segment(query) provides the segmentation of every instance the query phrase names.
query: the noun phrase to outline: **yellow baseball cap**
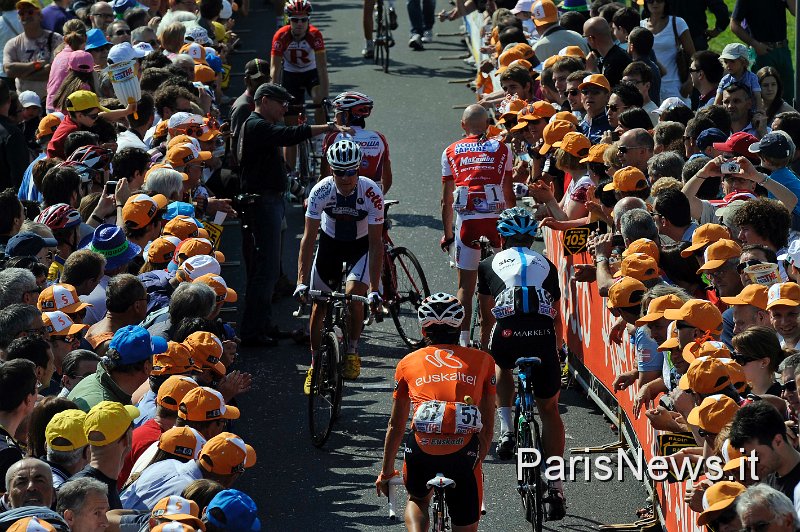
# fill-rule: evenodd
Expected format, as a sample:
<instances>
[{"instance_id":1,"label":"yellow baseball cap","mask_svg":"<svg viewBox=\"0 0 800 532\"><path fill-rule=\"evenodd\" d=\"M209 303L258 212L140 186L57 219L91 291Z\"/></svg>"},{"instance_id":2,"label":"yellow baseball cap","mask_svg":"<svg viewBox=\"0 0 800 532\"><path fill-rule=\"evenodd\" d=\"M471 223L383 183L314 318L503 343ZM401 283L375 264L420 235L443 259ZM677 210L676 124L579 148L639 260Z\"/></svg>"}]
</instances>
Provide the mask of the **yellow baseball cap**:
<instances>
[{"instance_id":1,"label":"yellow baseball cap","mask_svg":"<svg viewBox=\"0 0 800 532\"><path fill-rule=\"evenodd\" d=\"M45 438L49 447L55 451L68 452L87 446L88 442L84 429L84 425L87 414L81 410L77 409L68 409L54 415L52 419L47 424L45 432Z\"/></svg>"},{"instance_id":2,"label":"yellow baseball cap","mask_svg":"<svg viewBox=\"0 0 800 532\"><path fill-rule=\"evenodd\" d=\"M768 304L768 287L764 285L754 283L746 286L742 290L737 296L727 297L720 297L721 301L731 306L746 305L751 305L765 311Z\"/></svg>"},{"instance_id":3,"label":"yellow baseball cap","mask_svg":"<svg viewBox=\"0 0 800 532\"><path fill-rule=\"evenodd\" d=\"M139 409L131 405L123 405L117 402L109 401L102 401L90 409L84 421L84 430L89 444L99 447L108 445L115 442L121 438L131 426L133 421L140 416Z\"/></svg>"},{"instance_id":4,"label":"yellow baseball cap","mask_svg":"<svg viewBox=\"0 0 800 532\"><path fill-rule=\"evenodd\" d=\"M68 111L79 112L94 108L98 108L102 112L109 112L107 108L100 106L97 95L93 92L86 90L80 90L70 94L66 100L66 107Z\"/></svg>"}]
</instances>

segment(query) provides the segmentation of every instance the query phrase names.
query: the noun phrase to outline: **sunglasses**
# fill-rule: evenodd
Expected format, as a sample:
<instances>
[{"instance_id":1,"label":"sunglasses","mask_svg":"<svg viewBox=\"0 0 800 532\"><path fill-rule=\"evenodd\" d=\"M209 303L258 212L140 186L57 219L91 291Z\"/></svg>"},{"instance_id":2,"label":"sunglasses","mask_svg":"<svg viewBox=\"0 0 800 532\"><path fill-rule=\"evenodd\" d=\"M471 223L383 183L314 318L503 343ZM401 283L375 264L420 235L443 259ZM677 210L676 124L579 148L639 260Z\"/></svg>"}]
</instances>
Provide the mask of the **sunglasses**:
<instances>
[{"instance_id":1,"label":"sunglasses","mask_svg":"<svg viewBox=\"0 0 800 532\"><path fill-rule=\"evenodd\" d=\"M70 344L76 341L80 341L83 337L79 333L74 335L56 336L51 336L51 341L55 341L58 340Z\"/></svg>"},{"instance_id":2,"label":"sunglasses","mask_svg":"<svg viewBox=\"0 0 800 532\"><path fill-rule=\"evenodd\" d=\"M615 113L619 111L621 109L615 104L611 105L607 105L606 107L607 111L609 111Z\"/></svg>"},{"instance_id":3,"label":"sunglasses","mask_svg":"<svg viewBox=\"0 0 800 532\"><path fill-rule=\"evenodd\" d=\"M187 135L194 137L200 137L203 133L203 127L198 125L188 126L184 128L177 128L183 131Z\"/></svg>"},{"instance_id":4,"label":"sunglasses","mask_svg":"<svg viewBox=\"0 0 800 532\"><path fill-rule=\"evenodd\" d=\"M131 30L121 29L117 30L116 30L114 34L116 36L129 35L131 34Z\"/></svg>"},{"instance_id":5,"label":"sunglasses","mask_svg":"<svg viewBox=\"0 0 800 532\"><path fill-rule=\"evenodd\" d=\"M570 96L576 96L580 94L580 91L577 89L570 89L566 91L566 94Z\"/></svg>"},{"instance_id":6,"label":"sunglasses","mask_svg":"<svg viewBox=\"0 0 800 532\"><path fill-rule=\"evenodd\" d=\"M757 358L750 357L745 355L733 354L732 355L732 359L740 365L743 366L751 362L758 360Z\"/></svg>"},{"instance_id":7,"label":"sunglasses","mask_svg":"<svg viewBox=\"0 0 800 532\"><path fill-rule=\"evenodd\" d=\"M698 435L703 438L714 437L716 437L718 433L715 433L709 432L703 429L698 428Z\"/></svg>"},{"instance_id":8,"label":"sunglasses","mask_svg":"<svg viewBox=\"0 0 800 532\"><path fill-rule=\"evenodd\" d=\"M619 146L618 149L619 153L624 154L628 152L629 151L638 149L642 149L645 147L637 146L630 147L628 146Z\"/></svg>"},{"instance_id":9,"label":"sunglasses","mask_svg":"<svg viewBox=\"0 0 800 532\"><path fill-rule=\"evenodd\" d=\"M762 262L758 260L749 260L738 264L736 268L737 271L740 275L747 268L755 265L762 264Z\"/></svg>"},{"instance_id":10,"label":"sunglasses","mask_svg":"<svg viewBox=\"0 0 800 532\"><path fill-rule=\"evenodd\" d=\"M82 114L86 117L94 121L95 120L97 120L99 116L99 113L80 113Z\"/></svg>"},{"instance_id":11,"label":"sunglasses","mask_svg":"<svg viewBox=\"0 0 800 532\"><path fill-rule=\"evenodd\" d=\"M115 18L113 17L115 16L111 13L93 13L95 14L91 14L91 16L101 17L111 19Z\"/></svg>"},{"instance_id":12,"label":"sunglasses","mask_svg":"<svg viewBox=\"0 0 800 532\"><path fill-rule=\"evenodd\" d=\"M290 19L289 19L291 23L305 23L309 21L309 18L307 17L300 18L296 17L290 17Z\"/></svg>"},{"instance_id":13,"label":"sunglasses","mask_svg":"<svg viewBox=\"0 0 800 532\"><path fill-rule=\"evenodd\" d=\"M357 175L359 170L355 169L350 169L348 170L332 170L332 171L335 176L342 177L352 177Z\"/></svg>"},{"instance_id":14,"label":"sunglasses","mask_svg":"<svg viewBox=\"0 0 800 532\"><path fill-rule=\"evenodd\" d=\"M782 389L783 391L792 392L796 392L797 390L797 385L795 380L791 380L782 385Z\"/></svg>"},{"instance_id":15,"label":"sunglasses","mask_svg":"<svg viewBox=\"0 0 800 532\"><path fill-rule=\"evenodd\" d=\"M598 89L581 89L580 91L582 95L598 95L604 92Z\"/></svg>"}]
</instances>

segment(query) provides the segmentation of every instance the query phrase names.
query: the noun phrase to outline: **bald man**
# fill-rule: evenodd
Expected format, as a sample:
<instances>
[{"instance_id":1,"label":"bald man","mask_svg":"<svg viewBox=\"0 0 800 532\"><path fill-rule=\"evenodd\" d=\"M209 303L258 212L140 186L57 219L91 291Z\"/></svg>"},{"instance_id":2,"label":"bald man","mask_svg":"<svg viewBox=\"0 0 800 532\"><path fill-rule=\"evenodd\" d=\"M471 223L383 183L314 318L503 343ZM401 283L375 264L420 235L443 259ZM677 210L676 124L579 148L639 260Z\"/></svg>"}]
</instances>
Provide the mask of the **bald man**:
<instances>
[{"instance_id":1,"label":"bald man","mask_svg":"<svg viewBox=\"0 0 800 532\"><path fill-rule=\"evenodd\" d=\"M447 147L442 154L442 186L441 215L444 234L440 243L442 250L449 253L452 244L455 244L455 260L457 268L458 291L457 296L465 309L466 316L471 316L478 264L481 258L479 239L486 236L494 249L501 247L496 227L497 218L502 210L515 206L512 177L512 156L506 144L495 138L485 138L489 122L488 112L482 106L474 104L467 107L462 114L461 126L467 136ZM468 345L470 320L466 319L462 321L461 345Z\"/></svg>"},{"instance_id":2,"label":"bald man","mask_svg":"<svg viewBox=\"0 0 800 532\"><path fill-rule=\"evenodd\" d=\"M620 157L624 166L632 166L638 168L647 176L648 172L647 164L649 159L653 156L654 146L654 141L652 136L643 128L634 128L622 134L619 143L620 148L624 147L624 149L620 149Z\"/></svg>"},{"instance_id":3,"label":"bald man","mask_svg":"<svg viewBox=\"0 0 800 532\"><path fill-rule=\"evenodd\" d=\"M602 17L594 17L587 20L584 24L583 31L585 39L592 50L589 59L594 56L598 69L608 80L612 88L622 80L624 68L633 61L627 53L614 43L614 37L611 27L606 19Z\"/></svg>"},{"instance_id":4,"label":"bald man","mask_svg":"<svg viewBox=\"0 0 800 532\"><path fill-rule=\"evenodd\" d=\"M51 508L54 498L54 492L51 467L41 460L34 458L25 458L13 464L9 469L5 477L6 495L11 508L15 509L27 506L42 506Z\"/></svg>"}]
</instances>

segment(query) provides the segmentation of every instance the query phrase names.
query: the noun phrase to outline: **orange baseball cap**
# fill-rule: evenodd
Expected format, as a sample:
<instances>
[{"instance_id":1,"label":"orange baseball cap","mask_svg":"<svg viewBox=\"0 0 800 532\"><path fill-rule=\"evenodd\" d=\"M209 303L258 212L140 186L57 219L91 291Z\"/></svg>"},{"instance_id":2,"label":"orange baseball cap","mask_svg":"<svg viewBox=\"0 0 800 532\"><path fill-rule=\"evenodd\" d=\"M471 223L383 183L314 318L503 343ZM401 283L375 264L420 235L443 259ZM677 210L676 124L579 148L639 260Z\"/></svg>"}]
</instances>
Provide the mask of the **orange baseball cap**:
<instances>
[{"instance_id":1,"label":"orange baseball cap","mask_svg":"<svg viewBox=\"0 0 800 532\"><path fill-rule=\"evenodd\" d=\"M747 390L748 384L748 378L745 373L743 367L737 362L731 358L719 358L726 364L729 374L729 376L734 387L739 393L743 393Z\"/></svg>"},{"instance_id":2,"label":"orange baseball cap","mask_svg":"<svg viewBox=\"0 0 800 532\"><path fill-rule=\"evenodd\" d=\"M158 212L166 207L168 203L167 198L161 194L157 194L152 197L146 194L137 194L129 197L123 208L123 220L126 226L131 229L140 229L151 223L156 216Z\"/></svg>"},{"instance_id":3,"label":"orange baseball cap","mask_svg":"<svg viewBox=\"0 0 800 532\"><path fill-rule=\"evenodd\" d=\"M163 229L163 234L177 237L182 241L192 237L197 237L198 235L199 226L193 218L183 215L178 215L166 223Z\"/></svg>"},{"instance_id":4,"label":"orange baseball cap","mask_svg":"<svg viewBox=\"0 0 800 532\"><path fill-rule=\"evenodd\" d=\"M660 258L660 252L657 243L650 239L646 238L641 238L634 241L622 252L622 256L625 257L632 253L643 253L652 257L658 262Z\"/></svg>"},{"instance_id":5,"label":"orange baseball cap","mask_svg":"<svg viewBox=\"0 0 800 532\"><path fill-rule=\"evenodd\" d=\"M196 459L206 441L204 437L199 432L192 428L187 426L174 427L161 434L158 441L158 448L168 453L176 456L187 457L191 459Z\"/></svg>"},{"instance_id":6,"label":"orange baseball cap","mask_svg":"<svg viewBox=\"0 0 800 532\"><path fill-rule=\"evenodd\" d=\"M565 134L562 140L553 143L553 147L560 148L573 156L582 158L587 155L591 146L591 143L589 139L581 133L572 131Z\"/></svg>"},{"instance_id":7,"label":"orange baseball cap","mask_svg":"<svg viewBox=\"0 0 800 532\"><path fill-rule=\"evenodd\" d=\"M584 51L578 46L571 45L566 47L559 50L558 55L564 57L574 57L582 59L586 59L586 55Z\"/></svg>"},{"instance_id":8,"label":"orange baseball cap","mask_svg":"<svg viewBox=\"0 0 800 532\"><path fill-rule=\"evenodd\" d=\"M254 449L235 434L224 432L212 438L203 446L199 458L200 467L210 472L221 475L228 475L244 472L244 469L255 465L257 458Z\"/></svg>"},{"instance_id":9,"label":"orange baseball cap","mask_svg":"<svg viewBox=\"0 0 800 532\"><path fill-rule=\"evenodd\" d=\"M507 111L502 114L500 118L497 122L499 124L505 124L507 120L513 116L515 117L518 115L519 111L527 105L527 101L520 99L516 99L509 101Z\"/></svg>"},{"instance_id":10,"label":"orange baseball cap","mask_svg":"<svg viewBox=\"0 0 800 532\"><path fill-rule=\"evenodd\" d=\"M707 246L704 252L704 264L696 271L699 274L704 271L713 271L723 266L728 260L739 257L742 252L741 246L733 240L725 239L721 239Z\"/></svg>"},{"instance_id":11,"label":"orange baseball cap","mask_svg":"<svg viewBox=\"0 0 800 532\"><path fill-rule=\"evenodd\" d=\"M153 356L153 366L151 374L156 376L181 374L193 371L201 371L201 367L193 360L193 351L190 347L178 342L169 341L167 351Z\"/></svg>"},{"instance_id":12,"label":"orange baseball cap","mask_svg":"<svg viewBox=\"0 0 800 532\"><path fill-rule=\"evenodd\" d=\"M682 354L683 359L690 364L698 359L705 358L727 359L731 356L731 352L722 341L709 340L701 343L691 342L684 347Z\"/></svg>"},{"instance_id":13,"label":"orange baseball cap","mask_svg":"<svg viewBox=\"0 0 800 532\"><path fill-rule=\"evenodd\" d=\"M543 63L543 68L550 68L562 57L557 55L555 55L548 57Z\"/></svg>"},{"instance_id":14,"label":"orange baseball cap","mask_svg":"<svg viewBox=\"0 0 800 532\"><path fill-rule=\"evenodd\" d=\"M63 120L63 114L61 118L55 114L48 114L40 121L35 135L37 140L41 139L43 137L53 135L55 131Z\"/></svg>"},{"instance_id":15,"label":"orange baseball cap","mask_svg":"<svg viewBox=\"0 0 800 532\"><path fill-rule=\"evenodd\" d=\"M644 282L645 281L659 278L659 270L658 265L654 258L644 253L634 253L629 255L622 260L620 268L613 276L616 277L629 276Z\"/></svg>"},{"instance_id":16,"label":"orange baseball cap","mask_svg":"<svg viewBox=\"0 0 800 532\"><path fill-rule=\"evenodd\" d=\"M182 241L175 250L174 259L176 263L180 264L186 259L198 255L213 255L219 263L224 263L225 259L224 254L215 250L211 241L205 238L191 237Z\"/></svg>"},{"instance_id":17,"label":"orange baseball cap","mask_svg":"<svg viewBox=\"0 0 800 532\"><path fill-rule=\"evenodd\" d=\"M213 156L210 151L199 151L193 144L188 143L175 146L169 149L166 154L165 161L174 167L182 167L200 163L209 159Z\"/></svg>"},{"instance_id":18,"label":"orange baseball cap","mask_svg":"<svg viewBox=\"0 0 800 532\"><path fill-rule=\"evenodd\" d=\"M690 299L684 303L680 309L669 309L664 312L664 317L669 320L678 321L683 321L692 326L703 331L714 333L720 333L722 326L722 316L718 308L710 302L702 299Z\"/></svg>"},{"instance_id":19,"label":"orange baseball cap","mask_svg":"<svg viewBox=\"0 0 800 532\"><path fill-rule=\"evenodd\" d=\"M158 238L151 242L147 248L145 257L148 262L158 264L169 263L173 256L178 245L180 244L181 240L177 237L169 235L165 235Z\"/></svg>"},{"instance_id":20,"label":"orange baseball cap","mask_svg":"<svg viewBox=\"0 0 800 532\"><path fill-rule=\"evenodd\" d=\"M219 419L237 419L241 416L238 408L226 405L223 397L218 391L208 387L201 387L199 386L188 391L185 395L180 403L178 411L178 416L182 419L190 421L207 421Z\"/></svg>"},{"instance_id":21,"label":"orange baseball cap","mask_svg":"<svg viewBox=\"0 0 800 532\"><path fill-rule=\"evenodd\" d=\"M195 380L190 377L183 375L172 375L165 380L158 389L158 393L156 399L156 403L163 407L176 412L179 410L179 406L186 394L193 389L198 387L199 385Z\"/></svg>"},{"instance_id":22,"label":"orange baseball cap","mask_svg":"<svg viewBox=\"0 0 800 532\"><path fill-rule=\"evenodd\" d=\"M609 93L611 92L611 88L610 84L608 80L604 75L600 74L592 74L585 77L582 82L578 87L581 90L590 86L590 85L601 89Z\"/></svg>"},{"instance_id":23,"label":"orange baseball cap","mask_svg":"<svg viewBox=\"0 0 800 532\"><path fill-rule=\"evenodd\" d=\"M57 532L54 526L42 518L40 518L34 516L30 517L26 517L13 522L9 528L7 528L7 532ZM25 2L26 4L30 4L30 2Z\"/></svg>"},{"instance_id":24,"label":"orange baseball cap","mask_svg":"<svg viewBox=\"0 0 800 532\"><path fill-rule=\"evenodd\" d=\"M567 133L575 132L577 127L570 122L565 120L553 120L544 127L543 134L543 144L539 151L540 155L545 155L553 146L554 143L562 140Z\"/></svg>"},{"instance_id":25,"label":"orange baseball cap","mask_svg":"<svg viewBox=\"0 0 800 532\"><path fill-rule=\"evenodd\" d=\"M198 230L198 232L197 237L201 238L210 239L210 235L208 231L201 227Z\"/></svg>"},{"instance_id":26,"label":"orange baseball cap","mask_svg":"<svg viewBox=\"0 0 800 532\"><path fill-rule=\"evenodd\" d=\"M195 81L206 84L213 83L216 79L217 74L213 69L205 65L201 64L196 64L194 68L194 73Z\"/></svg>"},{"instance_id":27,"label":"orange baseball cap","mask_svg":"<svg viewBox=\"0 0 800 532\"><path fill-rule=\"evenodd\" d=\"M716 358L710 357L703 357L695 360L691 363L687 371L679 380L679 388L682 390L691 390L696 393L703 395L713 394L722 390L731 384L730 377L726 366L723 362Z\"/></svg>"},{"instance_id":28,"label":"orange baseball cap","mask_svg":"<svg viewBox=\"0 0 800 532\"><path fill-rule=\"evenodd\" d=\"M531 16L534 22L535 26L539 27L548 24L552 24L558 22L558 12L556 7L552 0L536 0L531 7Z\"/></svg>"},{"instance_id":29,"label":"orange baseball cap","mask_svg":"<svg viewBox=\"0 0 800 532\"><path fill-rule=\"evenodd\" d=\"M518 116L520 120L532 121L552 117L556 112L555 108L548 102L542 100L538 100L527 105L521 110Z\"/></svg>"},{"instance_id":30,"label":"orange baseball cap","mask_svg":"<svg viewBox=\"0 0 800 532\"><path fill-rule=\"evenodd\" d=\"M37 307L41 312L50 311L60 311L66 314L71 314L92 306L91 304L80 301L78 295L74 286L66 283L60 283L46 287L40 294L37 303Z\"/></svg>"},{"instance_id":31,"label":"orange baseball cap","mask_svg":"<svg viewBox=\"0 0 800 532\"><path fill-rule=\"evenodd\" d=\"M565 120L571 123L577 127L579 123L577 116L572 113L568 111L558 111L550 120Z\"/></svg>"},{"instance_id":32,"label":"orange baseball cap","mask_svg":"<svg viewBox=\"0 0 800 532\"><path fill-rule=\"evenodd\" d=\"M523 60L531 59L531 58L535 57L535 53L532 47L527 43L516 43L511 49L519 51L522 56Z\"/></svg>"},{"instance_id":33,"label":"orange baseball cap","mask_svg":"<svg viewBox=\"0 0 800 532\"><path fill-rule=\"evenodd\" d=\"M731 235L728 229L724 226L718 224L708 223L700 226L695 230L692 236L692 242L690 246L680 252L683 259L691 256L695 251L721 239L730 239Z\"/></svg>"},{"instance_id":34,"label":"orange baseball cap","mask_svg":"<svg viewBox=\"0 0 800 532\"><path fill-rule=\"evenodd\" d=\"M181 144L187 144L185 143L193 144L199 151L201 148L198 139L194 137L190 136L186 134L178 134L170 139L167 143L167 149L172 148Z\"/></svg>"},{"instance_id":35,"label":"orange baseball cap","mask_svg":"<svg viewBox=\"0 0 800 532\"><path fill-rule=\"evenodd\" d=\"M155 519L163 519L189 525L196 529L205 531L205 525L200 519L200 510L198 504L194 501L176 495L172 495L163 498L156 503L151 512L151 517ZM201 444L198 448L198 452L202 446ZM191 458L196 458L196 454Z\"/></svg>"},{"instance_id":36,"label":"orange baseball cap","mask_svg":"<svg viewBox=\"0 0 800 532\"><path fill-rule=\"evenodd\" d=\"M768 310L778 305L796 306L800 305L800 285L793 282L787 282L783 283L776 283L769 287L768 292L768 302L766 308Z\"/></svg>"},{"instance_id":37,"label":"orange baseball cap","mask_svg":"<svg viewBox=\"0 0 800 532\"><path fill-rule=\"evenodd\" d=\"M704 493L702 498L703 510L697 519L697 526L701 527L706 525L717 518L721 512L732 506L735 502L736 498L743 493L747 489L744 485L738 482L728 481L720 481L707 488Z\"/></svg>"},{"instance_id":38,"label":"orange baseball cap","mask_svg":"<svg viewBox=\"0 0 800 532\"><path fill-rule=\"evenodd\" d=\"M635 167L627 166L616 171L613 176L612 182L605 185L603 189L605 191L631 192L645 190L648 186L647 180L642 171Z\"/></svg>"},{"instance_id":39,"label":"orange baseball cap","mask_svg":"<svg viewBox=\"0 0 800 532\"><path fill-rule=\"evenodd\" d=\"M512 47L500 54L498 58L498 62L497 75L502 74L514 61L521 60L525 59L521 51L514 48L516 47Z\"/></svg>"},{"instance_id":40,"label":"orange baseball cap","mask_svg":"<svg viewBox=\"0 0 800 532\"><path fill-rule=\"evenodd\" d=\"M705 398L700 405L692 409L687 418L687 422L692 425L696 426L712 434L718 434L732 419L739 407L730 397L720 394L716 394Z\"/></svg>"},{"instance_id":41,"label":"orange baseball cap","mask_svg":"<svg viewBox=\"0 0 800 532\"><path fill-rule=\"evenodd\" d=\"M188 336L184 341L187 346L191 348L195 359L204 368L209 368L220 376L224 376L227 370L220 360L224 350L222 342L217 336L209 332L199 331Z\"/></svg>"},{"instance_id":42,"label":"orange baseball cap","mask_svg":"<svg viewBox=\"0 0 800 532\"><path fill-rule=\"evenodd\" d=\"M658 320L664 317L664 312L668 309L679 309L683 304L683 300L675 294L669 294L667 295L658 297L651 300L648 306L647 314L638 319L635 323L636 326L641 326Z\"/></svg>"},{"instance_id":43,"label":"orange baseball cap","mask_svg":"<svg viewBox=\"0 0 800 532\"><path fill-rule=\"evenodd\" d=\"M50 336L67 336L79 333L89 328L89 325L81 324L76 324L68 315L61 311L53 311L51 312L42 312L42 319L45 328Z\"/></svg>"},{"instance_id":44,"label":"orange baseball cap","mask_svg":"<svg viewBox=\"0 0 800 532\"><path fill-rule=\"evenodd\" d=\"M730 297L721 297L720 299L725 303L732 306L743 305L751 305L765 311L768 304L768 286L753 283L744 287L740 293L736 296Z\"/></svg>"},{"instance_id":45,"label":"orange baseball cap","mask_svg":"<svg viewBox=\"0 0 800 532\"><path fill-rule=\"evenodd\" d=\"M608 309L615 308L624 308L636 306L641 304L646 288L642 282L631 277L619 277L612 285L609 289L607 305Z\"/></svg>"},{"instance_id":46,"label":"orange baseball cap","mask_svg":"<svg viewBox=\"0 0 800 532\"><path fill-rule=\"evenodd\" d=\"M612 145L601 143L600 144L596 144L590 147L588 155L580 160L580 163L604 163L604 154L607 148Z\"/></svg>"},{"instance_id":47,"label":"orange baseball cap","mask_svg":"<svg viewBox=\"0 0 800 532\"><path fill-rule=\"evenodd\" d=\"M223 302L230 303L237 302L238 296L235 290L228 287L225 281L221 276L213 274L206 274L199 277L193 281L203 283L208 285L215 291L217 303Z\"/></svg>"},{"instance_id":48,"label":"orange baseball cap","mask_svg":"<svg viewBox=\"0 0 800 532\"><path fill-rule=\"evenodd\" d=\"M667 328L666 339L663 343L658 346L658 351L670 350L679 347L680 344L678 336L677 322L671 321Z\"/></svg>"}]
</instances>

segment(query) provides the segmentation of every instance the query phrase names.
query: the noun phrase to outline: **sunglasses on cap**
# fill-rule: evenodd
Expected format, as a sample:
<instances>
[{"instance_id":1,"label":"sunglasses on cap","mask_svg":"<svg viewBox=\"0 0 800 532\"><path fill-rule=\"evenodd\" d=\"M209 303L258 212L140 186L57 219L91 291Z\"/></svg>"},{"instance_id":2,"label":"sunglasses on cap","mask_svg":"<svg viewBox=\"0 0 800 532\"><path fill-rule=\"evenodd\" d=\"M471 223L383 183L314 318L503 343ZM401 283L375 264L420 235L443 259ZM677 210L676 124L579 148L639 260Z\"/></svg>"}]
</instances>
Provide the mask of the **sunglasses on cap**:
<instances>
[{"instance_id":1,"label":"sunglasses on cap","mask_svg":"<svg viewBox=\"0 0 800 532\"><path fill-rule=\"evenodd\" d=\"M743 262L739 263L736 268L737 271L740 275L747 268L751 266L762 264L762 262L758 260L752 259L754 260L750 260Z\"/></svg>"},{"instance_id":2,"label":"sunglasses on cap","mask_svg":"<svg viewBox=\"0 0 800 532\"><path fill-rule=\"evenodd\" d=\"M332 170L332 172L335 176L342 177L350 177L354 176L358 174L358 170L356 169L351 169L347 170Z\"/></svg>"},{"instance_id":3,"label":"sunglasses on cap","mask_svg":"<svg viewBox=\"0 0 800 532\"><path fill-rule=\"evenodd\" d=\"M195 137L200 137L203 133L203 127L199 125L188 125L186 126L179 126L175 129L177 129L190 136Z\"/></svg>"},{"instance_id":4,"label":"sunglasses on cap","mask_svg":"<svg viewBox=\"0 0 800 532\"><path fill-rule=\"evenodd\" d=\"M290 17L289 20L293 23L304 23L309 21L309 17Z\"/></svg>"}]
</instances>

